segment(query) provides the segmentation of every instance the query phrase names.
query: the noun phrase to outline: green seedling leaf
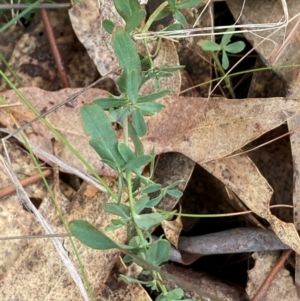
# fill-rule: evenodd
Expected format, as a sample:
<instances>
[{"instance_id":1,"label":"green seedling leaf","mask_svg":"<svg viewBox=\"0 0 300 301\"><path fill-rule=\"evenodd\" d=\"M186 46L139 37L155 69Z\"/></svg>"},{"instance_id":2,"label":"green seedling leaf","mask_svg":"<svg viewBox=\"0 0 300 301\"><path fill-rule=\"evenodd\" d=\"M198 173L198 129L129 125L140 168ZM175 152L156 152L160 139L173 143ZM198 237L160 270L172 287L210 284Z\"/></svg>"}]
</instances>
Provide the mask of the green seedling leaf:
<instances>
[{"instance_id":1,"label":"green seedling leaf","mask_svg":"<svg viewBox=\"0 0 300 301\"><path fill-rule=\"evenodd\" d=\"M119 151L125 162L129 162L131 160L135 159L136 157L132 150L124 143L119 143L118 148Z\"/></svg>"},{"instance_id":2,"label":"green seedling leaf","mask_svg":"<svg viewBox=\"0 0 300 301\"><path fill-rule=\"evenodd\" d=\"M232 36L233 36L235 29L233 28L229 28L225 31L227 32L231 32L227 34L225 34L223 35L221 40L221 44L220 44L223 49L230 41Z\"/></svg>"},{"instance_id":3,"label":"green seedling leaf","mask_svg":"<svg viewBox=\"0 0 300 301\"><path fill-rule=\"evenodd\" d=\"M118 80L119 87L123 93L126 93L129 99L133 103L135 103L138 97L138 92L141 82L141 65L138 53L136 49L135 44L132 39L128 32L124 31L122 28L118 27L114 30L112 41L112 45L116 56L122 68L122 74Z\"/></svg>"},{"instance_id":4,"label":"green seedling leaf","mask_svg":"<svg viewBox=\"0 0 300 301\"><path fill-rule=\"evenodd\" d=\"M151 208L156 206L162 199L163 198L163 194L159 194L158 196L152 199L150 199L150 201L146 204L146 208Z\"/></svg>"},{"instance_id":5,"label":"green seedling leaf","mask_svg":"<svg viewBox=\"0 0 300 301\"><path fill-rule=\"evenodd\" d=\"M135 148L135 152L136 156L140 156L144 155L144 149L143 145L136 132L132 125L129 122L128 127L128 134L131 139L133 143Z\"/></svg>"},{"instance_id":6,"label":"green seedling leaf","mask_svg":"<svg viewBox=\"0 0 300 301\"><path fill-rule=\"evenodd\" d=\"M128 219L113 219L109 225L105 228L105 231L109 232L110 231L114 231L128 224Z\"/></svg>"},{"instance_id":7,"label":"green seedling leaf","mask_svg":"<svg viewBox=\"0 0 300 301\"><path fill-rule=\"evenodd\" d=\"M141 182L140 177L136 177L134 180L132 187L132 191L134 192L138 190L140 188Z\"/></svg>"},{"instance_id":8,"label":"green seedling leaf","mask_svg":"<svg viewBox=\"0 0 300 301\"><path fill-rule=\"evenodd\" d=\"M138 136L141 137L145 135L146 135L147 131L147 127L143 116L141 112L138 108L134 108L133 110L132 108L132 118L133 126Z\"/></svg>"},{"instance_id":9,"label":"green seedling leaf","mask_svg":"<svg viewBox=\"0 0 300 301\"><path fill-rule=\"evenodd\" d=\"M172 75L172 73L179 70L184 69L185 67L184 65L180 65L178 66L163 66L160 68L160 72L165 73L163 72L170 73L171 73L171 77Z\"/></svg>"},{"instance_id":10,"label":"green seedling leaf","mask_svg":"<svg viewBox=\"0 0 300 301\"><path fill-rule=\"evenodd\" d=\"M154 21L158 21L168 16L172 13L172 8L170 6L166 6L156 17ZM181 27L180 28L181 30Z\"/></svg>"},{"instance_id":11,"label":"green seedling leaf","mask_svg":"<svg viewBox=\"0 0 300 301\"><path fill-rule=\"evenodd\" d=\"M186 0L188 1L184 1L177 4L177 8L180 9L185 9L193 7L201 3L204 0Z\"/></svg>"},{"instance_id":12,"label":"green seedling leaf","mask_svg":"<svg viewBox=\"0 0 300 301\"><path fill-rule=\"evenodd\" d=\"M152 158L150 155L144 155L133 159L126 164L125 165L123 168L126 172L131 171L135 171L136 173L136 170L144 166L150 162Z\"/></svg>"},{"instance_id":13,"label":"green seedling leaf","mask_svg":"<svg viewBox=\"0 0 300 301\"><path fill-rule=\"evenodd\" d=\"M155 103L144 103L138 104L138 108L140 109L144 116L145 115L153 115L153 114L161 111L164 106L165 105L163 105L159 103L153 102Z\"/></svg>"},{"instance_id":14,"label":"green seedling leaf","mask_svg":"<svg viewBox=\"0 0 300 301\"><path fill-rule=\"evenodd\" d=\"M235 42L225 46L224 50L227 52L232 53L238 53L244 50L244 49L246 45L243 41L238 41L236 42Z\"/></svg>"},{"instance_id":15,"label":"green seedling leaf","mask_svg":"<svg viewBox=\"0 0 300 301\"><path fill-rule=\"evenodd\" d=\"M138 215L146 206L146 205L149 201L149 197L146 195L142 196L139 200L138 199L134 206L135 210L135 211Z\"/></svg>"},{"instance_id":16,"label":"green seedling leaf","mask_svg":"<svg viewBox=\"0 0 300 301\"><path fill-rule=\"evenodd\" d=\"M152 178L154 173L155 165L155 150L154 148L151 150L151 154L149 154L153 157L152 158L150 165L150 178Z\"/></svg>"},{"instance_id":17,"label":"green seedling leaf","mask_svg":"<svg viewBox=\"0 0 300 301\"><path fill-rule=\"evenodd\" d=\"M187 182L184 180L179 180L177 181L176 181L167 186L168 189L174 188L175 187L182 183Z\"/></svg>"},{"instance_id":18,"label":"green seedling leaf","mask_svg":"<svg viewBox=\"0 0 300 301\"><path fill-rule=\"evenodd\" d=\"M176 0L167 0L167 1L169 4L171 8L176 9Z\"/></svg>"},{"instance_id":19,"label":"green seedling leaf","mask_svg":"<svg viewBox=\"0 0 300 301\"><path fill-rule=\"evenodd\" d=\"M87 221L81 220L75 220L70 223L69 226L71 232L79 241L88 246L94 249L105 250L117 248L118 249L132 249L132 247L116 243L106 235L100 231Z\"/></svg>"},{"instance_id":20,"label":"green seedling leaf","mask_svg":"<svg viewBox=\"0 0 300 301\"><path fill-rule=\"evenodd\" d=\"M122 108L119 110L118 111L116 115L116 122L122 125L126 117L127 118L130 114L130 108L128 107L126 108Z\"/></svg>"},{"instance_id":21,"label":"green seedling leaf","mask_svg":"<svg viewBox=\"0 0 300 301\"><path fill-rule=\"evenodd\" d=\"M115 25L111 20L104 20L102 23L103 28L110 34L112 34L114 29Z\"/></svg>"},{"instance_id":22,"label":"green seedling leaf","mask_svg":"<svg viewBox=\"0 0 300 301\"><path fill-rule=\"evenodd\" d=\"M163 97L169 94L170 92L170 90L165 90L161 91L143 96L138 98L137 103L142 103L151 102L158 99Z\"/></svg>"},{"instance_id":23,"label":"green seedling leaf","mask_svg":"<svg viewBox=\"0 0 300 301\"><path fill-rule=\"evenodd\" d=\"M130 18L138 11L142 8L141 7L140 4L138 0L114 0L114 3L115 7L119 14L125 21L127 23Z\"/></svg>"},{"instance_id":24,"label":"green seedling leaf","mask_svg":"<svg viewBox=\"0 0 300 301\"><path fill-rule=\"evenodd\" d=\"M104 203L102 206L104 210L110 213L124 218L128 218L130 215L130 210L129 206L125 205L126 204L108 203Z\"/></svg>"},{"instance_id":25,"label":"green seedling leaf","mask_svg":"<svg viewBox=\"0 0 300 301\"><path fill-rule=\"evenodd\" d=\"M177 23L178 24L172 24L162 29L162 31L170 31L181 30L181 25Z\"/></svg>"},{"instance_id":26,"label":"green seedling leaf","mask_svg":"<svg viewBox=\"0 0 300 301\"><path fill-rule=\"evenodd\" d=\"M160 190L161 188L161 184L158 184L154 183L156 184L151 184L143 188L142 191L143 194L153 193Z\"/></svg>"},{"instance_id":27,"label":"green seedling leaf","mask_svg":"<svg viewBox=\"0 0 300 301\"><path fill-rule=\"evenodd\" d=\"M112 169L117 170L118 170L120 166L118 166L115 162L109 161L111 160L102 159L102 162L110 166Z\"/></svg>"},{"instance_id":28,"label":"green seedling leaf","mask_svg":"<svg viewBox=\"0 0 300 301\"><path fill-rule=\"evenodd\" d=\"M173 190L167 190L167 194L174 197L179 198L184 194L179 190L175 189Z\"/></svg>"},{"instance_id":29,"label":"green seedling leaf","mask_svg":"<svg viewBox=\"0 0 300 301\"><path fill-rule=\"evenodd\" d=\"M179 23L183 28L186 28L188 24L185 18L181 12L177 10L174 13L174 17Z\"/></svg>"},{"instance_id":30,"label":"green seedling leaf","mask_svg":"<svg viewBox=\"0 0 300 301\"><path fill-rule=\"evenodd\" d=\"M223 50L222 53L222 66L224 69L224 70L228 69L229 65L229 60L225 50Z\"/></svg>"},{"instance_id":31,"label":"green seedling leaf","mask_svg":"<svg viewBox=\"0 0 300 301\"><path fill-rule=\"evenodd\" d=\"M220 45L212 41L206 40L204 40L199 42L198 41L198 45L205 51L220 51L222 49Z\"/></svg>"},{"instance_id":32,"label":"green seedling leaf","mask_svg":"<svg viewBox=\"0 0 300 301\"><path fill-rule=\"evenodd\" d=\"M155 301L189 301L193 301L193 299L186 299L182 300L183 295L184 297L184 292L181 288L177 288L172 290L164 294L163 293L158 296Z\"/></svg>"},{"instance_id":33,"label":"green seedling leaf","mask_svg":"<svg viewBox=\"0 0 300 301\"><path fill-rule=\"evenodd\" d=\"M152 264L156 266L159 266L160 264L169 260L171 247L170 243L166 240L165 239L161 239L154 242L147 251L146 253L146 257L145 259Z\"/></svg>"},{"instance_id":34,"label":"green seedling leaf","mask_svg":"<svg viewBox=\"0 0 300 301\"><path fill-rule=\"evenodd\" d=\"M141 10L138 11L133 15L128 20L125 27L126 31L130 33L133 30L138 27L140 27L141 24L146 15L146 11L141 9Z\"/></svg>"},{"instance_id":35,"label":"green seedling leaf","mask_svg":"<svg viewBox=\"0 0 300 301\"><path fill-rule=\"evenodd\" d=\"M127 105L128 104L128 100L127 99L123 99L107 98L103 98L101 99L97 99L92 102L98 105L104 110L110 109L112 108L116 108Z\"/></svg>"},{"instance_id":36,"label":"green seedling leaf","mask_svg":"<svg viewBox=\"0 0 300 301\"><path fill-rule=\"evenodd\" d=\"M102 108L94 103L89 105L85 105L80 109L81 118L83 125L85 131L87 135L91 136L90 144L96 151L102 159L112 163L118 168L125 163L118 150L118 141L116 137L115 132L112 127L109 119Z\"/></svg>"},{"instance_id":37,"label":"green seedling leaf","mask_svg":"<svg viewBox=\"0 0 300 301\"><path fill-rule=\"evenodd\" d=\"M161 223L163 220L167 219L173 215L171 214L163 214L155 212L156 213L144 214L141 215L135 214L133 216L134 221L138 227L142 229L147 231L148 230L152 227L156 225Z\"/></svg>"}]
</instances>

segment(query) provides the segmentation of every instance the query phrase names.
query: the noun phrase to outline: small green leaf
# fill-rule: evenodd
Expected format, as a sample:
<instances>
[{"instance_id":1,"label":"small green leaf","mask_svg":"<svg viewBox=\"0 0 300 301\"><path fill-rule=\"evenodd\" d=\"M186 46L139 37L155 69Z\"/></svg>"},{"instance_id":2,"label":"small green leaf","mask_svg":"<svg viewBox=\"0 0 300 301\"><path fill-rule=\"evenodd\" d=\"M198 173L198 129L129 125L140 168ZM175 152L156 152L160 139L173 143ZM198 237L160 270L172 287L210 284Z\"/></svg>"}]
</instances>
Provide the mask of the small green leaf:
<instances>
[{"instance_id":1,"label":"small green leaf","mask_svg":"<svg viewBox=\"0 0 300 301\"><path fill-rule=\"evenodd\" d=\"M173 190L167 190L167 194L174 197L179 198L184 194L179 190L175 189Z\"/></svg>"},{"instance_id":2,"label":"small green leaf","mask_svg":"<svg viewBox=\"0 0 300 301\"><path fill-rule=\"evenodd\" d=\"M222 53L222 66L224 69L224 70L228 69L229 65L229 60L225 50L223 50Z\"/></svg>"},{"instance_id":3,"label":"small green leaf","mask_svg":"<svg viewBox=\"0 0 300 301\"><path fill-rule=\"evenodd\" d=\"M223 49L230 41L232 36L233 36L235 29L233 28L229 28L225 31L227 32L231 32L228 34L227 33L222 36L221 42L220 44Z\"/></svg>"},{"instance_id":4,"label":"small green leaf","mask_svg":"<svg viewBox=\"0 0 300 301\"><path fill-rule=\"evenodd\" d=\"M140 2L139 4L138 0L114 0L114 3L115 7L119 14L125 21L127 23L130 18L138 11L141 9Z\"/></svg>"},{"instance_id":5,"label":"small green leaf","mask_svg":"<svg viewBox=\"0 0 300 301\"><path fill-rule=\"evenodd\" d=\"M137 27L139 27L141 24L146 15L146 11L141 9L132 15L131 18L128 19L125 27L126 31L130 33L133 30Z\"/></svg>"},{"instance_id":6,"label":"small green leaf","mask_svg":"<svg viewBox=\"0 0 300 301\"><path fill-rule=\"evenodd\" d=\"M134 108L133 110L132 108L132 118L133 126L138 136L141 137L145 135L146 135L147 131L147 127L143 116L141 112L138 108Z\"/></svg>"},{"instance_id":7,"label":"small green leaf","mask_svg":"<svg viewBox=\"0 0 300 301\"><path fill-rule=\"evenodd\" d=\"M130 171L135 171L140 168L149 163L150 162L152 157L149 155L145 155L138 157L131 160L126 164L125 165L122 169L127 172Z\"/></svg>"},{"instance_id":8,"label":"small green leaf","mask_svg":"<svg viewBox=\"0 0 300 301\"><path fill-rule=\"evenodd\" d=\"M149 197L146 195L142 196L139 200L138 199L134 206L135 210L135 211L138 215L145 207L149 200Z\"/></svg>"},{"instance_id":9,"label":"small green leaf","mask_svg":"<svg viewBox=\"0 0 300 301\"><path fill-rule=\"evenodd\" d=\"M103 98L101 99L97 99L92 102L98 105L104 110L110 109L113 108L117 108L121 106L126 106L124 105L128 104L128 100L127 99L123 99L107 98Z\"/></svg>"},{"instance_id":10,"label":"small green leaf","mask_svg":"<svg viewBox=\"0 0 300 301\"><path fill-rule=\"evenodd\" d=\"M113 30L115 26L115 24L110 20L104 20L102 23L103 28L110 34L112 34Z\"/></svg>"},{"instance_id":11,"label":"small green leaf","mask_svg":"<svg viewBox=\"0 0 300 301\"><path fill-rule=\"evenodd\" d=\"M161 188L161 184L159 184L153 183L155 184L151 184L143 188L142 191L143 194L153 193L160 190Z\"/></svg>"},{"instance_id":12,"label":"small green leaf","mask_svg":"<svg viewBox=\"0 0 300 301\"><path fill-rule=\"evenodd\" d=\"M174 188L175 187L182 183L187 182L184 180L179 180L177 181L176 181L167 186L168 189Z\"/></svg>"},{"instance_id":13,"label":"small green leaf","mask_svg":"<svg viewBox=\"0 0 300 301\"><path fill-rule=\"evenodd\" d=\"M127 118L130 114L130 108L128 107L124 108L120 108L117 112L116 117L116 122L122 125L126 117Z\"/></svg>"},{"instance_id":14,"label":"small green leaf","mask_svg":"<svg viewBox=\"0 0 300 301\"><path fill-rule=\"evenodd\" d=\"M125 205L126 204L108 203L104 203L102 206L104 210L110 213L124 218L128 218L130 215L130 210L129 206Z\"/></svg>"},{"instance_id":15,"label":"small green leaf","mask_svg":"<svg viewBox=\"0 0 300 301\"><path fill-rule=\"evenodd\" d=\"M155 301L193 301L193 299L186 299L182 300L182 298L184 295L184 293L182 289L180 288L176 288L172 290L167 292L168 293L164 294L163 293L158 296Z\"/></svg>"},{"instance_id":16,"label":"small green leaf","mask_svg":"<svg viewBox=\"0 0 300 301\"><path fill-rule=\"evenodd\" d=\"M142 103L151 102L155 100L163 97L169 94L170 92L170 90L165 90L161 91L143 96L138 98L137 103Z\"/></svg>"},{"instance_id":17,"label":"small green leaf","mask_svg":"<svg viewBox=\"0 0 300 301\"><path fill-rule=\"evenodd\" d=\"M186 28L188 24L183 14L177 10L174 13L174 17L179 23L183 28Z\"/></svg>"},{"instance_id":18,"label":"small green leaf","mask_svg":"<svg viewBox=\"0 0 300 301\"><path fill-rule=\"evenodd\" d=\"M212 41L207 40L203 40L203 41L198 42L198 45L205 51L219 51L221 50L221 46L218 44Z\"/></svg>"},{"instance_id":19,"label":"small green leaf","mask_svg":"<svg viewBox=\"0 0 300 301\"><path fill-rule=\"evenodd\" d=\"M154 207L162 200L163 196L164 195L160 194L156 197L151 199L150 200L146 205L146 208L150 208Z\"/></svg>"},{"instance_id":20,"label":"small green leaf","mask_svg":"<svg viewBox=\"0 0 300 301\"><path fill-rule=\"evenodd\" d=\"M243 41L238 41L233 43L232 43L225 46L224 50L227 52L232 53L238 53L244 50L244 49L246 45Z\"/></svg>"},{"instance_id":21,"label":"small green leaf","mask_svg":"<svg viewBox=\"0 0 300 301\"><path fill-rule=\"evenodd\" d=\"M134 192L140 188L141 182L140 177L136 177L134 180L132 187L132 191Z\"/></svg>"},{"instance_id":22,"label":"small green leaf","mask_svg":"<svg viewBox=\"0 0 300 301\"><path fill-rule=\"evenodd\" d=\"M172 10L170 6L166 6L156 17L154 21L158 21L168 16L172 13ZM181 30L181 27L180 28Z\"/></svg>"},{"instance_id":23,"label":"small green leaf","mask_svg":"<svg viewBox=\"0 0 300 301\"><path fill-rule=\"evenodd\" d=\"M161 239L154 242L147 251L146 254L146 260L152 264L156 266L159 266L160 264L169 260L171 247L170 243L166 240L165 239Z\"/></svg>"},{"instance_id":24,"label":"small green leaf","mask_svg":"<svg viewBox=\"0 0 300 301\"><path fill-rule=\"evenodd\" d=\"M75 220L70 223L69 227L72 234L80 241L84 244L94 249L105 250L117 248L118 249L133 249L130 247L125 245L119 244L115 242L88 222L83 220Z\"/></svg>"},{"instance_id":25,"label":"small green leaf","mask_svg":"<svg viewBox=\"0 0 300 301\"><path fill-rule=\"evenodd\" d=\"M164 106L165 105L163 105L159 103L153 102L155 103L144 103L138 104L138 108L140 109L144 116L145 115L153 115L153 114L161 111Z\"/></svg>"},{"instance_id":26,"label":"small green leaf","mask_svg":"<svg viewBox=\"0 0 300 301\"><path fill-rule=\"evenodd\" d=\"M177 8L180 9L185 9L193 7L201 3L204 0L186 0L188 1L184 1L177 4Z\"/></svg>"},{"instance_id":27,"label":"small green leaf","mask_svg":"<svg viewBox=\"0 0 300 301\"><path fill-rule=\"evenodd\" d=\"M171 8L175 9L176 7L176 0L167 0L167 1L169 4Z\"/></svg>"},{"instance_id":28,"label":"small green leaf","mask_svg":"<svg viewBox=\"0 0 300 301\"><path fill-rule=\"evenodd\" d=\"M164 73L164 72L168 73L172 73L174 72L185 68L185 66L183 65L180 65L176 66L163 66L160 68L160 72ZM174 74L170 74L172 75Z\"/></svg>"},{"instance_id":29,"label":"small green leaf","mask_svg":"<svg viewBox=\"0 0 300 301\"><path fill-rule=\"evenodd\" d=\"M162 31L170 31L181 30L181 25L177 23L178 24L172 24L162 29Z\"/></svg>"},{"instance_id":30,"label":"small green leaf","mask_svg":"<svg viewBox=\"0 0 300 301\"><path fill-rule=\"evenodd\" d=\"M133 143L135 148L135 152L136 156L142 156L144 153L144 149L143 145L131 123L129 123L128 126L128 134Z\"/></svg>"},{"instance_id":31,"label":"small green leaf","mask_svg":"<svg viewBox=\"0 0 300 301\"><path fill-rule=\"evenodd\" d=\"M107 227L106 225L105 231L114 231L124 226L124 225L128 225L128 219L127 219L121 218L123 219L112 219L110 224Z\"/></svg>"},{"instance_id":32,"label":"small green leaf","mask_svg":"<svg viewBox=\"0 0 300 301\"><path fill-rule=\"evenodd\" d=\"M134 42L128 32L124 31L122 28L118 27L114 30L112 41L112 45L116 56L122 68L122 74L117 81L120 89L124 93L126 93L129 99L133 103L135 103L138 97L138 92L141 82L141 65L138 53Z\"/></svg>"},{"instance_id":33,"label":"small green leaf","mask_svg":"<svg viewBox=\"0 0 300 301\"><path fill-rule=\"evenodd\" d=\"M135 157L135 155L131 149L124 143L119 143L118 145L118 149L125 162L129 162L129 161L134 159Z\"/></svg>"},{"instance_id":34,"label":"small green leaf","mask_svg":"<svg viewBox=\"0 0 300 301\"><path fill-rule=\"evenodd\" d=\"M119 153L118 148L117 150L118 141L116 137L115 132L112 127L109 119L101 107L95 104L91 104L89 105L85 105L80 109L81 118L83 125L85 131L87 135L91 136L90 145L93 147L103 160L106 160L113 163L115 166L119 167L123 165L124 161Z\"/></svg>"},{"instance_id":35,"label":"small green leaf","mask_svg":"<svg viewBox=\"0 0 300 301\"><path fill-rule=\"evenodd\" d=\"M164 220L173 215L171 214L163 214L155 212L156 213L144 214L140 215L136 214L133 215L134 221L138 227L139 227L144 230L148 230L155 225L159 224Z\"/></svg>"}]
</instances>

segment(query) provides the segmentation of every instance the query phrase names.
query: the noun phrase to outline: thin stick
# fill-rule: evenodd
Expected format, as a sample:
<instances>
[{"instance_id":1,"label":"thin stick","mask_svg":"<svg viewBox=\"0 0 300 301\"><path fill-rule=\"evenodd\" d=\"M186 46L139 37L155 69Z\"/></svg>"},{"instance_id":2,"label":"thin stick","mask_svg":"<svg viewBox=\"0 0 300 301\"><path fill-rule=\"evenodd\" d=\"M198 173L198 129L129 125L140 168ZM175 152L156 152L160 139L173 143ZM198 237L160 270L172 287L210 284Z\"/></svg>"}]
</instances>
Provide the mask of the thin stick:
<instances>
[{"instance_id":1,"label":"thin stick","mask_svg":"<svg viewBox=\"0 0 300 301\"><path fill-rule=\"evenodd\" d=\"M36 174L31 176L24 179L20 181L20 184L23 186L21 187L25 187L38 181L42 179L42 178L39 172ZM13 184L10 185L0 190L0 198L2 198L16 191L15 185ZM43 171L43 175L46 177L48 177L52 174L52 170L50 169L45 169L47 170Z\"/></svg>"},{"instance_id":2,"label":"thin stick","mask_svg":"<svg viewBox=\"0 0 300 301\"><path fill-rule=\"evenodd\" d=\"M55 61L61 83L64 89L70 87L66 71L58 48L57 45L49 18L47 12L45 8L43 8L40 10L47 37L50 45L51 51Z\"/></svg>"},{"instance_id":3,"label":"thin stick","mask_svg":"<svg viewBox=\"0 0 300 301\"><path fill-rule=\"evenodd\" d=\"M262 300L262 298L266 292L269 287L270 287L271 283L283 266L285 262L289 256L291 254L292 250L288 250L284 251L279 259L276 264L270 272L266 279L264 281L261 286L258 290L255 295L251 300L252 301L257 301Z\"/></svg>"}]
</instances>

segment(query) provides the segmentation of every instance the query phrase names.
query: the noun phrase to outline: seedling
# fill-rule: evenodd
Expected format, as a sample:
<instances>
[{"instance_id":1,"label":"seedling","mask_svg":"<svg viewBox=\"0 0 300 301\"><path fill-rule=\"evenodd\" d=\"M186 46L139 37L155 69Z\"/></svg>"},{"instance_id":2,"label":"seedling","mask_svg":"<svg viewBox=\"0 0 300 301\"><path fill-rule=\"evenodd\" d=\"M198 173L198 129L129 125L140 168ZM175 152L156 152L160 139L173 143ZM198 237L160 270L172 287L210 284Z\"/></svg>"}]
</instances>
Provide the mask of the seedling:
<instances>
[{"instance_id":1,"label":"seedling","mask_svg":"<svg viewBox=\"0 0 300 301\"><path fill-rule=\"evenodd\" d=\"M169 212L159 212L155 211L144 213L144 209L151 208L157 205L166 194L179 198L183 193L176 188L181 181L177 181L165 187L153 181L155 152L153 148L150 154L145 154L143 145L140 138L147 134L147 125L144 117L158 113L163 109L163 105L156 100L168 94L170 90L160 90L159 81L161 77L170 76L182 66L168 66L154 67L150 51L146 57L139 54L132 36L136 31L141 32L150 26L149 22L142 28L142 23L145 13L137 0L114 0L115 7L126 24L124 28L118 27L112 22L108 20L104 21L103 27L112 34L112 46L116 57L122 69L122 73L116 83L121 95L112 95L107 98L97 99L91 104L82 106L81 117L85 133L91 137L90 144L100 156L102 161L118 172L118 193L113 195L115 202L105 204L104 209L117 217L107 227L106 231L118 229L123 226L127 227L128 239L128 245L122 245L113 241L106 235L85 221L75 221L70 224L70 230L80 241L90 247L102 250L117 248L126 254L123 261L128 262L134 261L145 269L143 273L152 275L152 280L144 282L125 276L121 278L129 282L138 282L160 292L157 300L161 301L174 300L182 300L183 294L182 289L176 289L169 292L163 283L159 270L149 268L149 266L159 267L163 262L168 261L170 250L170 243L162 237L154 242L151 236L151 229L165 220L172 218L173 214ZM186 26L178 9L188 8L200 2L188 0L182 2L168 1L164 6L179 20L181 25ZM138 93L142 85L151 78L155 80L156 92L143 96ZM113 121L123 128L123 142L118 140L112 126ZM146 164L150 164L150 173L147 177L141 172ZM156 193L156 197L150 197L149 193ZM142 264L140 258L149 264ZM153 21L157 18L149 17ZM120 200L126 198L125 203ZM162 11L162 5L158 10ZM147 40L145 44L147 49Z\"/></svg>"},{"instance_id":2,"label":"seedling","mask_svg":"<svg viewBox=\"0 0 300 301\"><path fill-rule=\"evenodd\" d=\"M243 41L239 41L232 43L230 43L232 37L234 33L234 28L227 28L226 32L223 36L220 45L212 41L206 40L201 41L197 44L205 51L209 51L216 64L219 71L221 72L222 76L225 76L225 70L227 70L229 66L229 61L227 53L231 53L235 54L243 51L246 45ZM235 98L235 95L231 86L230 78L226 77L224 78L232 98ZM222 63L220 63L219 56L219 52L222 52Z\"/></svg>"}]
</instances>

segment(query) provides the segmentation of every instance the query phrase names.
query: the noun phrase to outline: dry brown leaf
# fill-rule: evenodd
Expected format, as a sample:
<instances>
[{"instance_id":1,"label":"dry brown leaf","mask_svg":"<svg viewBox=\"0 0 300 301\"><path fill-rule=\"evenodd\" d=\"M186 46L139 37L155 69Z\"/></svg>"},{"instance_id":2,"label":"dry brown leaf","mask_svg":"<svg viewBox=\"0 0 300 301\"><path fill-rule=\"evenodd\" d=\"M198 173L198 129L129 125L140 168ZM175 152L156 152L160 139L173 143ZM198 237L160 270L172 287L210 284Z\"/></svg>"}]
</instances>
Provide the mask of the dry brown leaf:
<instances>
[{"instance_id":1,"label":"dry brown leaf","mask_svg":"<svg viewBox=\"0 0 300 301\"><path fill-rule=\"evenodd\" d=\"M225 159L222 170L216 169L214 161L231 153L268 131L274 128L299 113L299 104L298 100L279 98L235 100L229 100L221 98L210 99L177 97L163 97L161 101L165 106L163 111L147 120L148 128L148 135L142 138L146 152L150 153L154 146L157 154L172 151L180 152L206 168L211 164L211 172L222 180L240 197L247 206L260 216L268 219L270 217L269 206L272 189L258 171L254 164L245 156L241 156ZM76 108L64 107L46 117L82 154L93 167L101 174L106 174L111 171L101 163L97 154L88 144L88 140L83 131L79 116L80 105L107 94L100 90L95 89L87 92L77 100ZM27 89L21 90L39 110L47 109L64 98L72 90L62 90L55 93L47 92L36 89ZM34 132L28 133L30 141L50 151L50 139L54 136L39 122L33 125ZM0 113L0 119L5 126L12 128L11 122L3 109ZM61 146L61 159L69 163L72 155ZM2 94L7 102L15 102L14 92L8 91ZM288 243L293 249L300 253L300 239ZM233 179L234 171L229 171L229 161L232 166L240 167L239 172ZM28 111L22 106L22 112L19 107L17 116L28 116ZM78 165L78 159L73 159L72 164L82 169L82 165ZM246 175L243 169L245 165L249 167L249 171ZM38 101L38 97L44 100L43 105Z\"/></svg>"},{"instance_id":2,"label":"dry brown leaf","mask_svg":"<svg viewBox=\"0 0 300 301\"><path fill-rule=\"evenodd\" d=\"M273 192L272 188L258 170L255 164L245 155L240 155L235 157L223 158L216 161L208 162L201 165L236 193L239 198L243 201L248 208L261 217L267 220L276 234L285 244L289 246L300 255L300 239L296 229L292 223L286 223L280 220L270 213L270 202Z\"/></svg>"},{"instance_id":3,"label":"dry brown leaf","mask_svg":"<svg viewBox=\"0 0 300 301\"><path fill-rule=\"evenodd\" d=\"M102 21L107 19L113 22L117 26L121 26L125 24L123 20L116 10L112 0L101 1L101 7L99 7L99 2L91 0L86 0L83 5L79 3L75 3L73 7L69 10L69 14L73 28L78 38L87 50L89 55L94 62L100 74L103 75L109 72L118 66L111 44L111 35L104 30L101 25Z\"/></svg>"},{"instance_id":4,"label":"dry brown leaf","mask_svg":"<svg viewBox=\"0 0 300 301\"><path fill-rule=\"evenodd\" d=\"M299 49L299 40L297 37L299 33L298 18L293 19L299 12L300 7L298 2L289 0L284 2L286 2L289 20L287 26L283 26L279 29L277 28L261 31L257 34L252 34L252 32L245 32L245 36L255 49L260 55L264 61L273 66L275 65L298 64L300 58L300 54L297 50ZM284 18L282 2L274 0L268 1L241 1L229 0L227 3L234 17L242 24L255 24L276 23ZM299 68L274 68L273 71L280 75L288 84L293 91L297 86L297 76L299 72ZM268 37L267 39L263 41L264 37Z\"/></svg>"},{"instance_id":5,"label":"dry brown leaf","mask_svg":"<svg viewBox=\"0 0 300 301\"><path fill-rule=\"evenodd\" d=\"M0 290L0 300L9 300L13 298L17 298L21 300L67 300L78 301L83 299L69 274L67 273L65 268L49 240L41 239L31 240L29 248L19 257L15 264L1 281ZM101 203L108 201L108 195L100 192L89 198L83 196L87 186L84 183L73 199L71 204L65 200L60 201L62 205L72 206L69 213L66 216L67 221L78 219L85 219L92 223L98 228L103 230L110 221L112 215L102 210ZM114 250L100 251L89 248L76 241L77 247L84 266L91 284L94 295L99 295L113 265L119 254L119 250ZM56 213L51 198L46 198L39 209L46 219L51 222L55 233L62 233L63 229ZM126 232L124 228L109 234L114 240L123 243L126 241ZM79 271L77 262L68 238L63 241L64 246L75 263L75 265Z\"/></svg>"},{"instance_id":6,"label":"dry brown leaf","mask_svg":"<svg viewBox=\"0 0 300 301\"><path fill-rule=\"evenodd\" d=\"M250 298L254 296L270 272L279 257L279 252L269 252L265 251L265 252L254 253L252 256L255 260L255 266L248 273L249 279L246 290ZM280 300L281 301L297 301L299 300L296 289L289 271L283 267L278 273L275 277L267 291L261 300L268 301Z\"/></svg>"},{"instance_id":7,"label":"dry brown leaf","mask_svg":"<svg viewBox=\"0 0 300 301\"><path fill-rule=\"evenodd\" d=\"M199 98L170 97L166 96L160 102L166 106L161 112L148 119L148 135L142 138L147 153L154 147L157 153L176 151L184 154L199 164L220 158L229 154L268 131L278 126L299 112L299 101L292 99L279 98L259 99L229 100L222 98L207 99ZM84 103L89 103L94 99L109 95L104 90L92 89L87 91L77 99L77 105L73 108L64 106L46 117L77 149L95 169L100 175L110 174L110 170L100 162L97 154L88 144L88 139L83 131L79 115L80 106ZM48 92L35 88L22 88L20 90L38 110L43 111L47 110L79 89L66 89L55 92ZM27 132L31 142L37 144L47 151L51 151L50 139L54 136L41 122L37 122ZM18 121L23 124L29 121L26 116L31 112L24 105L12 111ZM82 164L62 146L61 151L61 159L84 170ZM14 125L5 110L0 110L0 118L2 125L12 129ZM20 99L11 90L1 93L8 104Z\"/></svg>"},{"instance_id":8,"label":"dry brown leaf","mask_svg":"<svg viewBox=\"0 0 300 301\"><path fill-rule=\"evenodd\" d=\"M169 221L166 220L162 221L162 226L166 239L177 248L178 248L178 243L179 237L183 227L182 224L181 218L179 215L175 220Z\"/></svg>"}]
</instances>

